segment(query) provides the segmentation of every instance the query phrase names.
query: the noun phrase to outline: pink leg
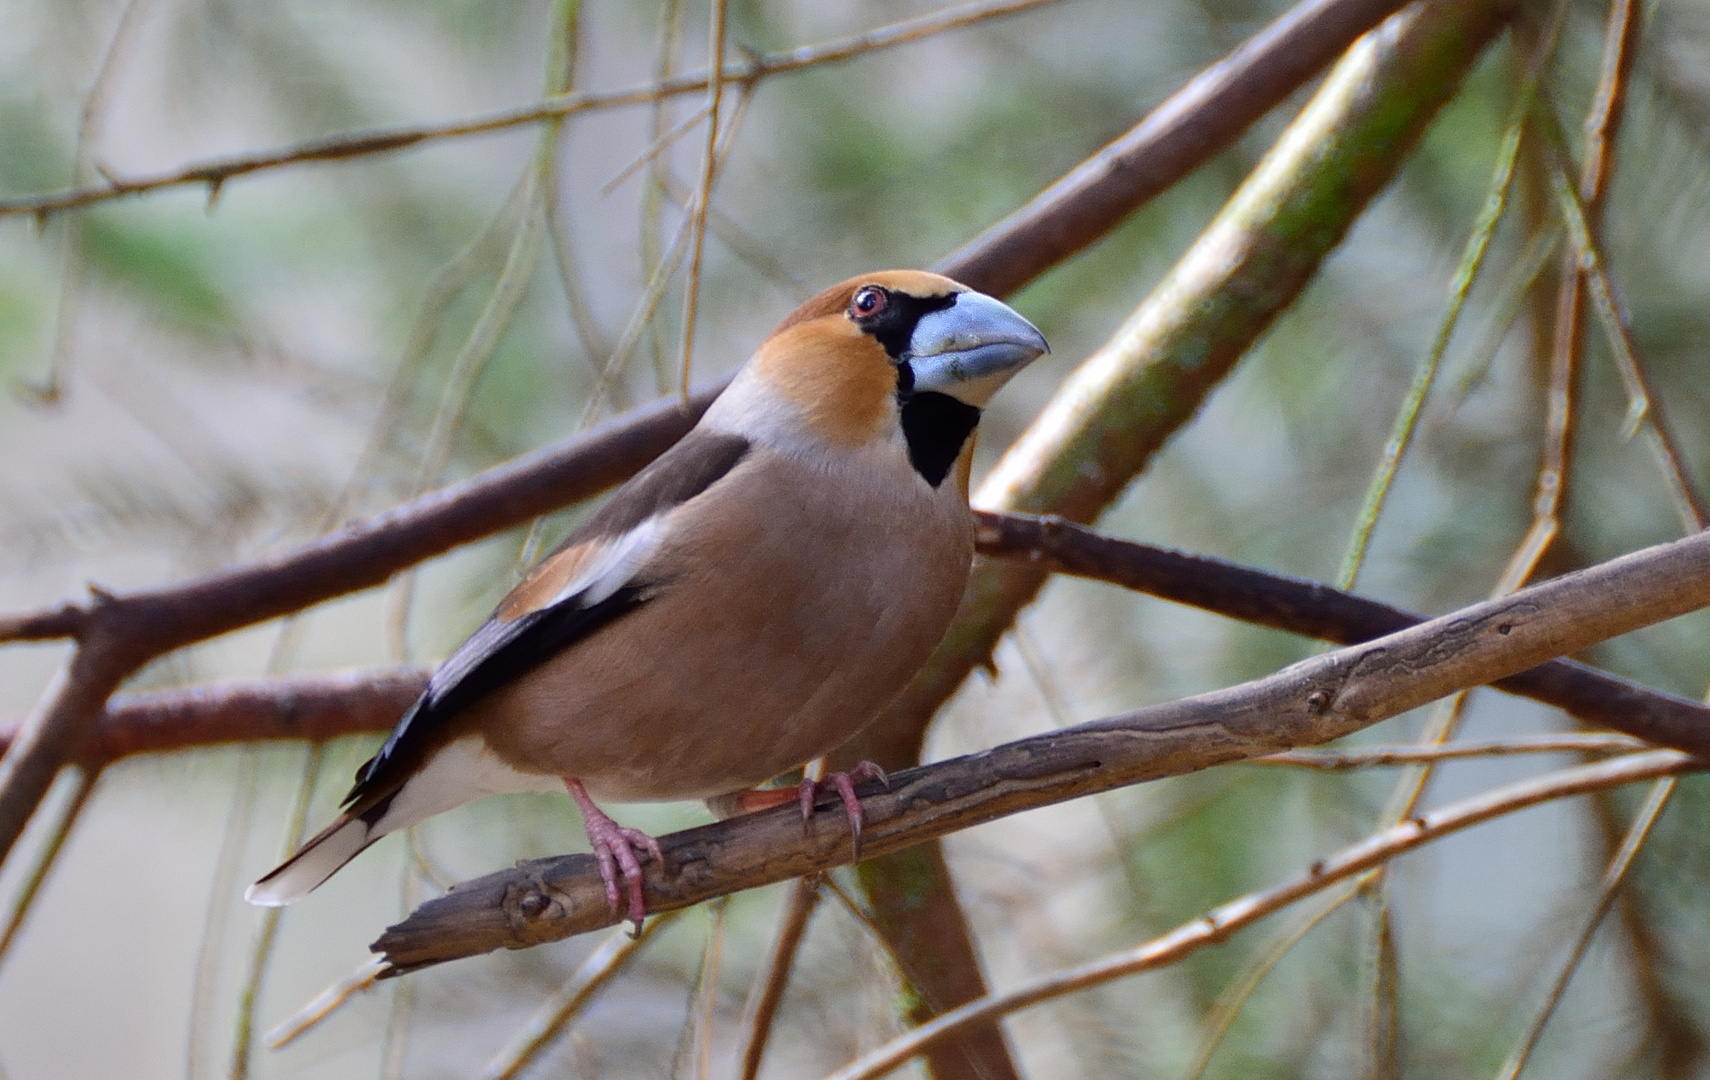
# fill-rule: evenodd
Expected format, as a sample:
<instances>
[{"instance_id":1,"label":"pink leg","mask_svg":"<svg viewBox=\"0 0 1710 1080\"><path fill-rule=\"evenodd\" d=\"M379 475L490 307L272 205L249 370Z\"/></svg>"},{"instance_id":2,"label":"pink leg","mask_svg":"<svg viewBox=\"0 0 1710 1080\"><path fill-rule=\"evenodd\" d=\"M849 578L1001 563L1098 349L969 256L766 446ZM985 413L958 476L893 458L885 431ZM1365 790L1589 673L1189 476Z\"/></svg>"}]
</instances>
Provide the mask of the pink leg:
<instances>
[{"instance_id":1,"label":"pink leg","mask_svg":"<svg viewBox=\"0 0 1710 1080\"><path fill-rule=\"evenodd\" d=\"M645 915L642 887L642 873L637 855L646 855L662 865L664 861L657 840L639 830L621 826L596 806L579 780L565 776L562 781L581 812L586 831L599 864L608 902L614 910L621 910L621 896L617 881L620 869L628 891L628 917L639 935Z\"/></svg>"},{"instance_id":2,"label":"pink leg","mask_svg":"<svg viewBox=\"0 0 1710 1080\"><path fill-rule=\"evenodd\" d=\"M798 788L799 803L804 821L811 817L818 792L827 784L835 788L842 800L851 829L854 858L859 861L864 818L864 812L854 790L854 781L876 779L888 783L888 778L882 769L871 761L862 760L850 771L833 773L819 781L804 778Z\"/></svg>"}]
</instances>

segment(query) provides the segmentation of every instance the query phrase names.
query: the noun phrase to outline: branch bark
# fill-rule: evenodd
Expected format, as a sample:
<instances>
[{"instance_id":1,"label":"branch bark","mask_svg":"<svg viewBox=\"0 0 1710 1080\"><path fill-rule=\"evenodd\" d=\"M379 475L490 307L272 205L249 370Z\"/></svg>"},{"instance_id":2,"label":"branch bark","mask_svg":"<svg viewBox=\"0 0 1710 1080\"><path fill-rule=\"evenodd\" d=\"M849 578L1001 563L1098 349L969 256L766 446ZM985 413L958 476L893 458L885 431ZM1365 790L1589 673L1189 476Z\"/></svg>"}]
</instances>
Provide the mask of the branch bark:
<instances>
[{"instance_id":1,"label":"branch bark","mask_svg":"<svg viewBox=\"0 0 1710 1080\"><path fill-rule=\"evenodd\" d=\"M948 275L1000 296L1019 288L1036 276L1030 265L1045 252L1050 265L1070 258L1105 233L1101 222L1112 215L1125 216L1229 145L1248 128L1343 53L1354 41L1407 4L1393 0L1305 0L1201 73L1136 125L945 262Z\"/></svg>"},{"instance_id":2,"label":"branch bark","mask_svg":"<svg viewBox=\"0 0 1710 1080\"><path fill-rule=\"evenodd\" d=\"M1247 684L1086 724L898 774L887 790L865 792L864 851L878 857L1003 816L1112 788L1337 738L1448 694L1500 678L1633 630L1710 605L1710 531L1644 550L1459 611L1368 643L1317 657ZM616 923L592 855L574 855L526 863L467 883L424 905L372 945L394 974L495 949L527 947ZM794 807L782 807L663 837L664 865L648 863L646 883L649 910L663 911L844 864L852 857L845 817L829 805L805 824Z\"/></svg>"}]
</instances>

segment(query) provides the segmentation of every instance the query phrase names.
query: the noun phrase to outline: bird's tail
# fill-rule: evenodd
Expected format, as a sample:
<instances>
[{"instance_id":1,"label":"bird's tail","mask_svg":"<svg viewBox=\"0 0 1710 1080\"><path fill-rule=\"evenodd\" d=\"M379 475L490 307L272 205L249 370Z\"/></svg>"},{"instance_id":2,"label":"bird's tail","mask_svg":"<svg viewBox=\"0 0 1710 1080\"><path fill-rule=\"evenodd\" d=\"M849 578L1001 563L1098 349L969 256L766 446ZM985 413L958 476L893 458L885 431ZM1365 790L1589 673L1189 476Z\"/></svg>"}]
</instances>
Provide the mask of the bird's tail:
<instances>
[{"instance_id":1,"label":"bird's tail","mask_svg":"<svg viewBox=\"0 0 1710 1080\"><path fill-rule=\"evenodd\" d=\"M437 750L410 775L388 781L363 794L329 826L302 846L294 856L251 886L244 895L249 902L263 906L285 906L310 892L372 843L390 833L488 794L559 788L557 777L520 773L488 752L479 737L464 737Z\"/></svg>"},{"instance_id":2,"label":"bird's tail","mask_svg":"<svg viewBox=\"0 0 1710 1080\"><path fill-rule=\"evenodd\" d=\"M306 843L286 861L250 886L244 894L248 902L259 906L278 907L292 903L317 887L387 831L357 815L346 812Z\"/></svg>"}]
</instances>

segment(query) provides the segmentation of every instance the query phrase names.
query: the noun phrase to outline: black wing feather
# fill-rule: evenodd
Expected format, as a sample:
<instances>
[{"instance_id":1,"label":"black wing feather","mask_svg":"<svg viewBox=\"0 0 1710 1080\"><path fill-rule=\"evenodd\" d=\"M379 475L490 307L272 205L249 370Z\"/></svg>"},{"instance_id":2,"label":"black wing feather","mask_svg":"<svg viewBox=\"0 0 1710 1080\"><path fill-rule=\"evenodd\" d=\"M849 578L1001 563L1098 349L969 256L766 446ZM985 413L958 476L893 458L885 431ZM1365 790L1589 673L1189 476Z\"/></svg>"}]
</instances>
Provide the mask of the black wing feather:
<instances>
[{"instance_id":1,"label":"black wing feather","mask_svg":"<svg viewBox=\"0 0 1710 1080\"><path fill-rule=\"evenodd\" d=\"M357 771L356 782L345 801L350 805L384 782L392 768L409 760L408 749L425 733L495 689L527 673L578 640L644 603L648 594L645 586L625 586L595 605L579 606L574 598L508 622L489 618L433 676L427 689L405 713L380 751Z\"/></svg>"}]
</instances>

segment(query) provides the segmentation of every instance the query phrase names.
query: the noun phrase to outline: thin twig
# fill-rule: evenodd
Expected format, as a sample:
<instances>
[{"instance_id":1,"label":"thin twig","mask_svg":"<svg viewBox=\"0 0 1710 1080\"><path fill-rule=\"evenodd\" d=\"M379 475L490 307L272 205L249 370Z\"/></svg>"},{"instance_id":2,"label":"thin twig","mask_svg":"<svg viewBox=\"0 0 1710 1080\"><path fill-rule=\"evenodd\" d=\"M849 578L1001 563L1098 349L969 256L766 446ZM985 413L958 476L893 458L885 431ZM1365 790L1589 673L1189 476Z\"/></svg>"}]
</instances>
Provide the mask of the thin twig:
<instances>
[{"instance_id":1,"label":"thin twig","mask_svg":"<svg viewBox=\"0 0 1710 1080\"><path fill-rule=\"evenodd\" d=\"M321 992L264 1036L265 1045L270 1049L281 1049L321 1023L341 1007L355 994L373 989L381 969L381 960L371 959Z\"/></svg>"},{"instance_id":2,"label":"thin twig","mask_svg":"<svg viewBox=\"0 0 1710 1080\"><path fill-rule=\"evenodd\" d=\"M653 141L599 189L600 196L608 196L626 180L641 170L655 165L658 156L701 121L709 116L712 107L710 102L693 112L671 129L655 137Z\"/></svg>"},{"instance_id":3,"label":"thin twig","mask_svg":"<svg viewBox=\"0 0 1710 1080\"><path fill-rule=\"evenodd\" d=\"M1567 177L1560 132L1552 124L1541 119L1539 125L1549 133L1550 183L1570 239L1572 251L1578 252L1577 273L1589 293L1629 398L1628 433L1634 433L1643 425L1651 432L1657 459L1687 529L1703 528L1710 515L1710 510L1686 474L1683 454L1662 412L1662 404L1651 392L1647 376L1630 333L1627 320L1617 300L1584 206Z\"/></svg>"},{"instance_id":4,"label":"thin twig","mask_svg":"<svg viewBox=\"0 0 1710 1080\"><path fill-rule=\"evenodd\" d=\"M666 252L652 269L649 279L634 307L624 331L609 356L600 367L599 381L583 408L583 423L590 422L603 404L602 388L618 384L619 376L647 332L672 278L689 248L695 219L691 216L679 225ZM729 120L723 127L723 137L716 159L721 167L731 150L751 96L745 87ZM692 407L687 400L679 399L679 406L685 409Z\"/></svg>"},{"instance_id":5,"label":"thin twig","mask_svg":"<svg viewBox=\"0 0 1710 1080\"><path fill-rule=\"evenodd\" d=\"M256 745L238 747L227 811L221 821L221 840L198 934L185 1037L186 1079L195 1080L208 1075L208 1043L214 1009L221 998L219 976L234 902L244 867L243 860L252 833L261 766L262 747Z\"/></svg>"},{"instance_id":6,"label":"thin twig","mask_svg":"<svg viewBox=\"0 0 1710 1080\"><path fill-rule=\"evenodd\" d=\"M1218 998L1201 1022L1202 1034L1195 1060L1184 1075L1184 1080L1202 1080L1216 1051L1247 1002L1274 968L1322 922L1361 892L1358 886L1351 886L1329 897L1275 937Z\"/></svg>"},{"instance_id":7,"label":"thin twig","mask_svg":"<svg viewBox=\"0 0 1710 1080\"><path fill-rule=\"evenodd\" d=\"M766 1051L778 1010L789 984L791 972L808 926L821 898L821 875L813 874L797 879L787 897L771 950L763 966L757 971L740 1028L739 1080L755 1080Z\"/></svg>"},{"instance_id":8,"label":"thin twig","mask_svg":"<svg viewBox=\"0 0 1710 1080\"><path fill-rule=\"evenodd\" d=\"M530 1019L487 1064L482 1074L483 1080L513 1080L538 1059L539 1055L562 1035L565 1029L615 977L625 971L639 957L641 950L681 915L674 912L650 917L637 937L622 929L615 930L586 958L573 975L539 1005Z\"/></svg>"},{"instance_id":9,"label":"thin twig","mask_svg":"<svg viewBox=\"0 0 1710 1080\"><path fill-rule=\"evenodd\" d=\"M248 969L238 997L238 1014L234 1021L229 1080L247 1080L252 1067L257 1005L262 985L273 957L284 908L273 907L264 909L249 960ZM311 798L324 753L322 744L311 744L287 823L285 853L295 850L303 837Z\"/></svg>"},{"instance_id":10,"label":"thin twig","mask_svg":"<svg viewBox=\"0 0 1710 1080\"><path fill-rule=\"evenodd\" d=\"M100 768L90 768L78 771L71 794L33 860L5 918L4 929L0 931L0 967L4 963L36 900L39 896L65 843L78 822L101 775Z\"/></svg>"},{"instance_id":11,"label":"thin twig","mask_svg":"<svg viewBox=\"0 0 1710 1080\"><path fill-rule=\"evenodd\" d=\"M1378 746L1346 750L1299 749L1252 759L1252 764L1300 767L1332 772L1396 765L1545 753L1620 754L1646 749L1645 742L1621 735L1565 734L1514 738L1489 742L1439 745L1433 744L1410 746Z\"/></svg>"},{"instance_id":12,"label":"thin twig","mask_svg":"<svg viewBox=\"0 0 1710 1080\"><path fill-rule=\"evenodd\" d=\"M1447 305L1393 422L1392 429L1370 481L1337 577L1338 588L1353 590L1389 492L1412 441L1427 394L1435 382L1440 364L1483 263L1496 227L1504 216L1526 118L1549 60L1566 5L1560 1L1553 6L1551 30L1529 56L1525 76L1513 102L1486 189L1485 201L1467 239L1449 287Z\"/></svg>"},{"instance_id":13,"label":"thin twig","mask_svg":"<svg viewBox=\"0 0 1710 1080\"><path fill-rule=\"evenodd\" d=\"M691 243L688 278L685 291L682 329L683 339L679 393L686 406L690 395L690 381L707 216L720 158L719 149L720 110L725 82L722 76L726 28L727 0L712 0L710 7L709 58L708 70L714 74L709 81L708 100L706 107L707 131L703 154L702 171L689 216Z\"/></svg>"},{"instance_id":14,"label":"thin twig","mask_svg":"<svg viewBox=\"0 0 1710 1080\"><path fill-rule=\"evenodd\" d=\"M1499 1080L1515 1080L1525 1066L1566 991L1569 982L1581 963L1594 933L1607 915L1634 861L1676 788L1678 778L1667 775L1656 782L1606 869L1597 902L1589 914L1527 1030L1498 1074Z\"/></svg>"},{"instance_id":15,"label":"thin twig","mask_svg":"<svg viewBox=\"0 0 1710 1080\"><path fill-rule=\"evenodd\" d=\"M102 169L96 159L104 114L123 63L143 23L148 0L127 0L81 108L73 152L73 183L83 184ZM46 383L25 386L25 391L34 404L58 404L66 386L78 313L82 303L86 271L85 231L82 221L69 222L63 240L63 268Z\"/></svg>"}]
</instances>

